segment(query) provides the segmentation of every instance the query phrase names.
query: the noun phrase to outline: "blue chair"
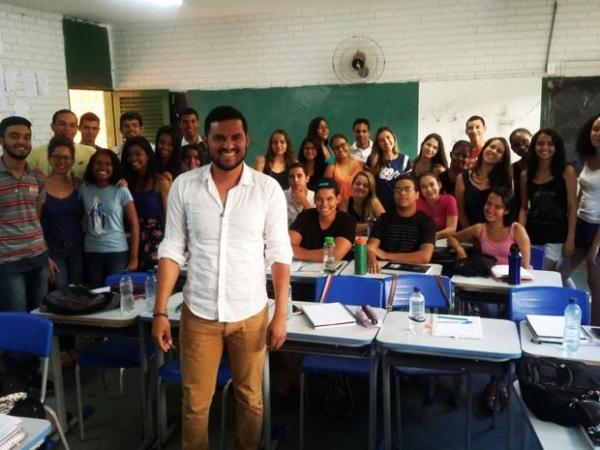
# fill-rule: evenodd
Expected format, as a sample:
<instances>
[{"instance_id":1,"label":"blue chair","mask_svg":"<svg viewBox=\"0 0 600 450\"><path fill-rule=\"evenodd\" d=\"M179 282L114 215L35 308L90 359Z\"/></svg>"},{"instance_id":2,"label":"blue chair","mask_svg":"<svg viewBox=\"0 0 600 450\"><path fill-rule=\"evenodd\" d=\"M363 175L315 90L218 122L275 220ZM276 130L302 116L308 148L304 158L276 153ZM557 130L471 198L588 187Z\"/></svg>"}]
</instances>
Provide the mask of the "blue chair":
<instances>
[{"instance_id":1,"label":"blue chair","mask_svg":"<svg viewBox=\"0 0 600 450\"><path fill-rule=\"evenodd\" d=\"M164 437L162 419L166 405L165 398L165 387L162 382L173 384L182 384L182 378L180 366L178 359L173 359L160 367L157 383L157 449L161 450ZM217 375L216 385L217 389L222 389L221 398L221 418L220 441L220 449L223 450L225 446L226 405L227 395L232 382L230 369L226 355L224 355L221 362Z\"/></svg>"},{"instance_id":2,"label":"blue chair","mask_svg":"<svg viewBox=\"0 0 600 450\"><path fill-rule=\"evenodd\" d=\"M544 248L539 246L533 246L532 244L530 252L531 253L530 258L530 265L536 270L544 270L545 254Z\"/></svg>"},{"instance_id":3,"label":"blue chair","mask_svg":"<svg viewBox=\"0 0 600 450\"><path fill-rule=\"evenodd\" d=\"M452 287L450 278L443 276L439 277L446 291L449 300L447 300L441 291L435 276L424 274L400 274L397 278L397 283L392 305L388 305L388 309L392 308L393 310L402 309L408 309L409 303L409 298L412 293L415 286L419 288L424 296L426 308L437 310L438 309L446 309L451 306L452 292ZM389 296L389 291L392 283L391 279L386 281L386 292Z\"/></svg>"},{"instance_id":4,"label":"blue chair","mask_svg":"<svg viewBox=\"0 0 600 450\"><path fill-rule=\"evenodd\" d=\"M0 349L11 352L23 353L35 356L40 357L42 361L42 379L40 392L40 401L44 406L46 413L51 416L60 436L62 443L66 450L70 449L60 423L55 412L49 406L45 405L49 363L52 347L53 327L53 323L46 318L28 313L16 312L4 312L0 314Z\"/></svg>"},{"instance_id":5,"label":"blue chair","mask_svg":"<svg viewBox=\"0 0 600 450\"><path fill-rule=\"evenodd\" d=\"M93 344L82 351L79 356L75 369L79 424L81 441L85 439L83 417L83 410L80 372L82 368L108 369L112 368L119 369L119 395L123 394L123 377L124 369L140 367L140 340L136 337L110 337ZM143 272L128 272L134 284L143 284L147 274ZM123 273L109 275L105 279L105 286L118 285ZM151 356L154 352L154 347L150 339L146 340L147 356ZM106 383L103 372L103 383L106 393ZM142 416L146 413L142 410Z\"/></svg>"},{"instance_id":6,"label":"blue chair","mask_svg":"<svg viewBox=\"0 0 600 450\"><path fill-rule=\"evenodd\" d=\"M326 302L338 302L348 305L368 305L379 308L383 307L385 302L385 293L384 284L381 279L353 276L333 276ZM341 357L326 356L309 354L305 356L301 367L300 382L300 443L299 448L303 450L305 374L331 374L347 376L355 376L368 377L370 373L370 362L366 360L357 360ZM316 280L315 293L315 298L320 298L327 277L321 277Z\"/></svg>"},{"instance_id":7,"label":"blue chair","mask_svg":"<svg viewBox=\"0 0 600 450\"><path fill-rule=\"evenodd\" d=\"M509 298L509 319L517 323L517 324L526 319L526 314L532 314L553 315L560 316L564 314L564 310L568 304L570 298L576 298L578 303L582 310L582 324L589 325L591 320L591 304L589 293L579 289L560 287L538 286L532 286L530 287L519 287L511 290Z\"/></svg>"}]
</instances>

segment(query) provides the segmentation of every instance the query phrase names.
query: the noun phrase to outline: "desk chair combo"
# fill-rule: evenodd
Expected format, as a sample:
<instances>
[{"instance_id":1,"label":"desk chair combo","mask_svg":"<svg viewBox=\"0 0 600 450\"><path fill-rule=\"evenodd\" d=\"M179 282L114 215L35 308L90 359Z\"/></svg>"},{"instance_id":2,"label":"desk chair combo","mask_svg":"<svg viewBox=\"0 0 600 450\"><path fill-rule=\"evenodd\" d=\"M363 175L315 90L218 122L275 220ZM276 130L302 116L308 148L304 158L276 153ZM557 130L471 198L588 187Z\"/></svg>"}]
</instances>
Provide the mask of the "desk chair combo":
<instances>
[{"instance_id":1,"label":"desk chair combo","mask_svg":"<svg viewBox=\"0 0 600 450\"><path fill-rule=\"evenodd\" d=\"M46 412L53 420L65 449L70 450L70 448L56 414L50 407L45 404L47 389L47 385L49 362L52 347L53 329L53 323L48 319L27 313L15 312L4 312L0 314L0 349L6 351L29 354L41 358L42 362L42 379L40 392L40 401L43 405Z\"/></svg>"},{"instance_id":2,"label":"desk chair combo","mask_svg":"<svg viewBox=\"0 0 600 450\"><path fill-rule=\"evenodd\" d=\"M123 373L126 368L135 368L141 366L140 355L140 342L139 337L109 337L89 346L80 353L76 364L75 371L79 426L81 440L85 439L83 416L83 410L80 372L82 368L111 369L109 368L119 369L119 396L123 395ZM147 274L142 272L130 272L129 274L134 284L143 284ZM112 286L119 283L122 274L114 274L106 277L104 286ZM155 350L149 339L146 348L150 357ZM102 371L102 378L105 396L107 392L107 385L104 371ZM146 412L142 411L142 421ZM142 372L140 376L145 376Z\"/></svg>"}]
</instances>

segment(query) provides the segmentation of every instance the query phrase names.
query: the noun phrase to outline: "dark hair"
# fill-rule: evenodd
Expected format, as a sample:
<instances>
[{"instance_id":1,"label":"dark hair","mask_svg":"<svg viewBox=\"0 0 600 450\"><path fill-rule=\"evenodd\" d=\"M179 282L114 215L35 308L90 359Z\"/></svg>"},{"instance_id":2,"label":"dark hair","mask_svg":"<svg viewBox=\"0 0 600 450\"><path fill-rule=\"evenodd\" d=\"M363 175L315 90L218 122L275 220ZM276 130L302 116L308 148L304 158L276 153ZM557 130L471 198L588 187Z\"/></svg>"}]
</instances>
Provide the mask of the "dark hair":
<instances>
[{"instance_id":1,"label":"dark hair","mask_svg":"<svg viewBox=\"0 0 600 450\"><path fill-rule=\"evenodd\" d=\"M528 184L531 183L539 167L539 158L535 150L536 145L538 140L541 135L549 135L555 148L555 152L552 158L550 168L553 177L558 178L562 177L563 175L566 163L566 151L563 139L561 137L555 130L548 128L541 129L533 135L527 155L527 180Z\"/></svg>"},{"instance_id":2,"label":"dark hair","mask_svg":"<svg viewBox=\"0 0 600 450\"><path fill-rule=\"evenodd\" d=\"M182 166L181 143L181 136L180 131L177 127L170 125L163 125L157 130L155 144L156 151L154 152L155 166L156 171L159 173L167 171L173 176L173 179L181 173ZM171 144L174 150L166 163L162 161L158 151L158 146L159 138L164 134L169 135L171 139Z\"/></svg>"},{"instance_id":3,"label":"dark hair","mask_svg":"<svg viewBox=\"0 0 600 450\"><path fill-rule=\"evenodd\" d=\"M197 151L198 153L199 158L202 159L202 154L203 148L201 144L197 143L190 143L192 144L187 144L182 146L181 149L182 159L185 159L185 157L188 151L193 150Z\"/></svg>"},{"instance_id":4,"label":"dark hair","mask_svg":"<svg viewBox=\"0 0 600 450\"><path fill-rule=\"evenodd\" d=\"M17 116L10 116L3 119L0 123L0 137L4 137L6 129L11 126L21 125L26 126L31 131L31 122L27 119L23 117Z\"/></svg>"},{"instance_id":5,"label":"dark hair","mask_svg":"<svg viewBox=\"0 0 600 450\"><path fill-rule=\"evenodd\" d=\"M80 124L85 121L96 122L100 123L100 119L95 113L91 112L86 112L80 117L79 122Z\"/></svg>"},{"instance_id":6,"label":"dark hair","mask_svg":"<svg viewBox=\"0 0 600 450\"><path fill-rule=\"evenodd\" d=\"M138 112L134 111L127 111L120 116L120 120L119 122L121 130L124 126L124 122L127 121L137 120L141 128L142 126L143 128L143 119L142 115Z\"/></svg>"},{"instance_id":7,"label":"dark hair","mask_svg":"<svg viewBox=\"0 0 600 450\"><path fill-rule=\"evenodd\" d=\"M328 143L322 141L318 134L317 130L319 126L322 121L326 123L327 123L326 119L324 117L318 116L320 117L316 117L311 120L308 126L307 132L307 136L316 139L320 147L322 144L326 144Z\"/></svg>"},{"instance_id":8,"label":"dark hair","mask_svg":"<svg viewBox=\"0 0 600 450\"><path fill-rule=\"evenodd\" d=\"M326 163L324 154L320 142L316 139L312 137L306 137L302 142L299 149L298 154L298 161L306 166L307 160L304 154L304 146L308 143L312 143L316 150L316 155L313 176L318 179L324 174L326 167Z\"/></svg>"},{"instance_id":9,"label":"dark hair","mask_svg":"<svg viewBox=\"0 0 600 450\"><path fill-rule=\"evenodd\" d=\"M591 132L593 125L596 120L600 118L600 113L597 113L585 122L578 134L576 142L576 150L579 155L585 159L595 156L598 151L592 144L591 139Z\"/></svg>"},{"instance_id":10,"label":"dark hair","mask_svg":"<svg viewBox=\"0 0 600 450\"><path fill-rule=\"evenodd\" d=\"M121 158L121 165L123 176L126 180L130 191L133 193L138 186L146 184L154 175L156 171L156 163L152 153L154 153L150 144L147 139L142 136L136 136L125 141L122 149ZM130 149L135 145L136 145L142 148L146 154L148 161L145 173L142 175L132 169L128 160Z\"/></svg>"},{"instance_id":11,"label":"dark hair","mask_svg":"<svg viewBox=\"0 0 600 450\"><path fill-rule=\"evenodd\" d=\"M512 146L512 141L517 134L520 133L525 133L531 136L531 132L528 130L524 128L517 128L511 132L509 136L509 142Z\"/></svg>"},{"instance_id":12,"label":"dark hair","mask_svg":"<svg viewBox=\"0 0 600 450\"><path fill-rule=\"evenodd\" d=\"M438 145L438 151L434 156L431 161L431 170L437 164L442 165L446 169L448 169L448 163L447 163L443 141L440 135L436 133L430 133L422 141L419 149L419 153L417 157L414 162L415 164L421 159L422 155L422 149L424 145L429 139L433 139L437 141Z\"/></svg>"},{"instance_id":13,"label":"dark hair","mask_svg":"<svg viewBox=\"0 0 600 450\"><path fill-rule=\"evenodd\" d=\"M333 189L336 196L339 195L339 186L337 182L333 179L331 178L321 178L317 183L314 190L315 194L316 195L320 190L325 189Z\"/></svg>"},{"instance_id":14,"label":"dark hair","mask_svg":"<svg viewBox=\"0 0 600 450\"><path fill-rule=\"evenodd\" d=\"M357 118L353 123L352 127L353 131L357 124L365 124L370 131L370 125L369 121L365 118Z\"/></svg>"},{"instance_id":15,"label":"dark hair","mask_svg":"<svg viewBox=\"0 0 600 450\"><path fill-rule=\"evenodd\" d=\"M197 111L194 108L188 107L184 108L179 112L179 121L181 121L184 116L189 115L194 115L199 121L199 115Z\"/></svg>"},{"instance_id":16,"label":"dark hair","mask_svg":"<svg viewBox=\"0 0 600 450\"><path fill-rule=\"evenodd\" d=\"M117 156L113 151L106 149L100 149L91 155L83 177L84 181L90 184L95 184L97 182L93 173L93 166L96 159L100 156L107 156L110 158L112 166L112 174L108 184L114 185L122 178L121 171L121 167L120 162Z\"/></svg>"},{"instance_id":17,"label":"dark hair","mask_svg":"<svg viewBox=\"0 0 600 450\"><path fill-rule=\"evenodd\" d=\"M385 132L389 132L394 137L395 141L394 151L398 154L400 153L398 146L397 138L393 131L390 127L384 126L378 129L376 133L375 138L373 141L372 151L367 161L367 165L371 170L373 174L377 177L384 163L382 152L378 142L378 138L381 133Z\"/></svg>"},{"instance_id":18,"label":"dark hair","mask_svg":"<svg viewBox=\"0 0 600 450\"><path fill-rule=\"evenodd\" d=\"M48 158L51 157L54 150L59 147L66 147L70 150L71 156L74 159L75 149L73 141L64 137L60 136L54 136L49 142L47 150Z\"/></svg>"},{"instance_id":19,"label":"dark hair","mask_svg":"<svg viewBox=\"0 0 600 450\"><path fill-rule=\"evenodd\" d=\"M399 181L406 180L411 181L415 190L418 194L419 188L417 180L412 174L408 173L403 173L405 174L402 174L396 178L395 179L393 183L394 187Z\"/></svg>"},{"instance_id":20,"label":"dark hair","mask_svg":"<svg viewBox=\"0 0 600 450\"><path fill-rule=\"evenodd\" d=\"M472 149L472 145L469 141L465 140L459 140L454 143L451 151L450 154L454 153L458 148L463 146L467 148L469 152L469 154Z\"/></svg>"},{"instance_id":21,"label":"dark hair","mask_svg":"<svg viewBox=\"0 0 600 450\"><path fill-rule=\"evenodd\" d=\"M248 133L247 121L243 114L238 110L231 106L224 105L226 106L218 106L212 109L207 115L204 122L204 127L205 135L208 136L210 127L212 123L216 122L220 122L230 120L241 120L243 129L246 134Z\"/></svg>"},{"instance_id":22,"label":"dark hair","mask_svg":"<svg viewBox=\"0 0 600 450\"><path fill-rule=\"evenodd\" d=\"M513 208L514 199L513 195L512 190L506 188L502 186L496 186L492 187L486 198L486 202L490 195L494 194L500 197L505 207L508 211L508 214L504 215L503 222L504 226L510 226L515 220L515 216L514 214L515 208Z\"/></svg>"},{"instance_id":23,"label":"dark hair","mask_svg":"<svg viewBox=\"0 0 600 450\"><path fill-rule=\"evenodd\" d=\"M496 140L501 142L505 149L501 162L494 165L489 175L489 182L491 187L503 187L512 190L513 181L512 168L510 157L510 146L504 137L494 137L487 140L483 146L472 172L479 173L483 162L483 156L486 149L492 142Z\"/></svg>"},{"instance_id":24,"label":"dark hair","mask_svg":"<svg viewBox=\"0 0 600 450\"><path fill-rule=\"evenodd\" d=\"M347 143L349 143L348 139L344 134L340 133L337 133L330 137L329 142L329 147L332 148L333 141L336 139L342 139Z\"/></svg>"},{"instance_id":25,"label":"dark hair","mask_svg":"<svg viewBox=\"0 0 600 450\"><path fill-rule=\"evenodd\" d=\"M55 124L57 119L59 115L64 114L69 114L74 115L77 121L77 116L74 112L69 109L60 109L53 114L52 119L52 123Z\"/></svg>"},{"instance_id":26,"label":"dark hair","mask_svg":"<svg viewBox=\"0 0 600 450\"><path fill-rule=\"evenodd\" d=\"M285 130L281 129L275 129L271 134L268 141L268 145L265 157L265 172L270 172L271 167L271 163L274 161L275 157L271 144L273 139L276 134L280 134L283 136L287 146L285 154L286 166L288 167L297 160L294 154L292 144L290 138L288 134Z\"/></svg>"},{"instance_id":27,"label":"dark hair","mask_svg":"<svg viewBox=\"0 0 600 450\"><path fill-rule=\"evenodd\" d=\"M301 168L305 176L307 175L307 170L305 165L300 162L295 162L291 164L288 169L288 174L292 169Z\"/></svg>"},{"instance_id":28,"label":"dark hair","mask_svg":"<svg viewBox=\"0 0 600 450\"><path fill-rule=\"evenodd\" d=\"M417 177L417 184L419 187L419 191L420 189L420 182L422 178L429 176L429 177L433 177L436 181L440 182L439 177L435 172L431 171L427 171L422 173Z\"/></svg>"},{"instance_id":29,"label":"dark hair","mask_svg":"<svg viewBox=\"0 0 600 450\"><path fill-rule=\"evenodd\" d=\"M482 116L474 115L470 117L469 117L466 122L465 125L466 125L470 122L478 120L481 121L484 126L485 126L485 121Z\"/></svg>"}]
</instances>

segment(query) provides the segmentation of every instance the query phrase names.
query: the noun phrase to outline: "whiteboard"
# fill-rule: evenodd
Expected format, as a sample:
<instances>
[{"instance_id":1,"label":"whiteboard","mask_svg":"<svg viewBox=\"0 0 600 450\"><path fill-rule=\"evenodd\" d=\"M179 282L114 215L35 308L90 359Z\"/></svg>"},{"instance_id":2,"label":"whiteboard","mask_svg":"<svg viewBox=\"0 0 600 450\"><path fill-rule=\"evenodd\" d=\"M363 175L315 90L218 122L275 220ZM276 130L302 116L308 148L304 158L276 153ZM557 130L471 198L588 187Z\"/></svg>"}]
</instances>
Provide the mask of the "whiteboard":
<instances>
[{"instance_id":1,"label":"whiteboard","mask_svg":"<svg viewBox=\"0 0 600 450\"><path fill-rule=\"evenodd\" d=\"M542 80L540 77L527 78L495 79L460 81L419 82L419 144L428 133L436 132L442 136L448 155L454 142L460 139L468 140L465 131L466 120L473 115L478 115L484 118L487 126L486 139L497 136L508 137L515 128L526 128L533 134L540 128ZM520 158L512 152L511 161L516 161Z\"/></svg>"}]
</instances>

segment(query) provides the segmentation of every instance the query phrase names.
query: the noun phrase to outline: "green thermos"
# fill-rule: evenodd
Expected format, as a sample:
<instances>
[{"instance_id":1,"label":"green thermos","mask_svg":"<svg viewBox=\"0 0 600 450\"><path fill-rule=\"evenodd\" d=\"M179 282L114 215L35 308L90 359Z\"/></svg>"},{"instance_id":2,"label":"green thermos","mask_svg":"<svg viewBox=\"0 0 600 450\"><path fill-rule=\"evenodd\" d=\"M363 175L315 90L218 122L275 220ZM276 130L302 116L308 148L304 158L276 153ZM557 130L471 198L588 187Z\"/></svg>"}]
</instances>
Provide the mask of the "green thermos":
<instances>
[{"instance_id":1,"label":"green thermos","mask_svg":"<svg viewBox=\"0 0 600 450\"><path fill-rule=\"evenodd\" d=\"M354 246L354 273L358 275L363 275L367 273L367 253L366 238L361 236L356 238Z\"/></svg>"}]
</instances>

